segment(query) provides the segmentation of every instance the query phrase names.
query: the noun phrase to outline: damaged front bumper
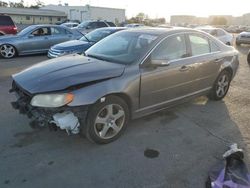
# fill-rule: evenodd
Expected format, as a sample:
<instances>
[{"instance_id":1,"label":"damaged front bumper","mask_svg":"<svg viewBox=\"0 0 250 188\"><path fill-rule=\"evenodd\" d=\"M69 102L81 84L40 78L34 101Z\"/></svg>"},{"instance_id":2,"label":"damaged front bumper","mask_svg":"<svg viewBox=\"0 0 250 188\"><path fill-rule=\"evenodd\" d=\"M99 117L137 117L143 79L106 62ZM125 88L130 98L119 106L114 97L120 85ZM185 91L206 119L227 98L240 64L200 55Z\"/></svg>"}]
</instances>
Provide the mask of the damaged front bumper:
<instances>
[{"instance_id":1,"label":"damaged front bumper","mask_svg":"<svg viewBox=\"0 0 250 188\"><path fill-rule=\"evenodd\" d=\"M13 83L10 92L16 95L17 101L11 102L12 108L19 110L19 114L26 114L31 120L30 125L32 128L39 127L48 127L52 130L57 130L57 128L64 130L69 134L78 134L80 131L81 125L82 127L85 122L87 114L87 106L73 107L65 106L63 107L53 108L35 107L30 104L30 102L33 96L25 91L14 82Z\"/></svg>"}]
</instances>

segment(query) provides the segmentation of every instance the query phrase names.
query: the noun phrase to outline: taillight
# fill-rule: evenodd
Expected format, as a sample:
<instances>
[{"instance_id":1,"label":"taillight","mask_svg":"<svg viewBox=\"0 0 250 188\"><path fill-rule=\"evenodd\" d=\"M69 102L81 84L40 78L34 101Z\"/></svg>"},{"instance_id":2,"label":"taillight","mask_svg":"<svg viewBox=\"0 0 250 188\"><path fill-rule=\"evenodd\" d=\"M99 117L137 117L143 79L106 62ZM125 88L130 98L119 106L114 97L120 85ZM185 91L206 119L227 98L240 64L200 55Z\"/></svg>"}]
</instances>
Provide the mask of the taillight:
<instances>
[{"instance_id":1,"label":"taillight","mask_svg":"<svg viewBox=\"0 0 250 188\"><path fill-rule=\"evenodd\" d=\"M13 30L17 31L17 27L14 27Z\"/></svg>"}]
</instances>

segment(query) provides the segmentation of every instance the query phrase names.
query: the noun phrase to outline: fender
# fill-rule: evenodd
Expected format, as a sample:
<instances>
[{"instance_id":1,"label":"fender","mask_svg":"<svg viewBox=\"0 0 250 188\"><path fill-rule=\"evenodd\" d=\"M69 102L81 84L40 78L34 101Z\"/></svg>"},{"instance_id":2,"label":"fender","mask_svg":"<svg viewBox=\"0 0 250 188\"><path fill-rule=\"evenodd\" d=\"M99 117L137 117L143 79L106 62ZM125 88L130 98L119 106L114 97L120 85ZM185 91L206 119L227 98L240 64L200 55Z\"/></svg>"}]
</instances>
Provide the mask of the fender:
<instances>
[{"instance_id":1,"label":"fender","mask_svg":"<svg viewBox=\"0 0 250 188\"><path fill-rule=\"evenodd\" d=\"M100 99L105 96L114 94L115 95L120 94L125 95L130 99L132 106L130 106L130 107L132 111L136 110L139 106L140 86L140 76L139 67L140 66L137 65L133 66L127 66L126 70L122 76L115 78L103 81L75 90L70 93L74 93L74 99L70 104L69 102L68 106L77 106L90 105L95 103Z\"/></svg>"}]
</instances>

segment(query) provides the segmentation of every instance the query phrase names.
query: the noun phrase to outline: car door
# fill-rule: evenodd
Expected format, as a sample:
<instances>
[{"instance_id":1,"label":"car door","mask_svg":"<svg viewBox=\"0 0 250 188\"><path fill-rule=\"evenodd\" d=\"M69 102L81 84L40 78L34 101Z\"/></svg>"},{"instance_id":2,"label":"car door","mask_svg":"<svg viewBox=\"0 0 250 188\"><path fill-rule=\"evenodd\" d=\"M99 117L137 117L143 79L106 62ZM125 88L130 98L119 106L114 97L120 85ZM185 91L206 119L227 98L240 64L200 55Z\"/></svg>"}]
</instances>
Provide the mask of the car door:
<instances>
[{"instance_id":1,"label":"car door","mask_svg":"<svg viewBox=\"0 0 250 188\"><path fill-rule=\"evenodd\" d=\"M166 38L155 48L142 65L146 64L140 68L141 74L140 99L140 108L159 107L166 104L173 103L181 99L195 91L194 83L197 77L196 68L190 58L188 53L186 36L183 34L176 34L178 35L173 35ZM153 62L162 61L162 65L156 66L152 65Z\"/></svg>"},{"instance_id":2,"label":"car door","mask_svg":"<svg viewBox=\"0 0 250 188\"><path fill-rule=\"evenodd\" d=\"M49 49L50 43L50 35L51 37L50 28L48 27L40 27L31 31L31 32L24 36L22 40L20 45L22 45L21 52L21 53L25 54L32 53L41 53L45 52Z\"/></svg>"},{"instance_id":3,"label":"car door","mask_svg":"<svg viewBox=\"0 0 250 188\"><path fill-rule=\"evenodd\" d=\"M223 57L221 55L219 47L216 44L213 40L201 34L195 33L189 33L188 36L191 52L191 57L194 65L196 65L196 70L197 78L196 82L195 87L197 91L205 90L210 88L215 80L219 70L221 62L223 61Z\"/></svg>"},{"instance_id":4,"label":"car door","mask_svg":"<svg viewBox=\"0 0 250 188\"><path fill-rule=\"evenodd\" d=\"M51 35L50 46L52 46L56 44L64 42L70 40L74 39L73 36L73 34L69 32L66 31L66 29L59 27L51 27Z\"/></svg>"}]
</instances>

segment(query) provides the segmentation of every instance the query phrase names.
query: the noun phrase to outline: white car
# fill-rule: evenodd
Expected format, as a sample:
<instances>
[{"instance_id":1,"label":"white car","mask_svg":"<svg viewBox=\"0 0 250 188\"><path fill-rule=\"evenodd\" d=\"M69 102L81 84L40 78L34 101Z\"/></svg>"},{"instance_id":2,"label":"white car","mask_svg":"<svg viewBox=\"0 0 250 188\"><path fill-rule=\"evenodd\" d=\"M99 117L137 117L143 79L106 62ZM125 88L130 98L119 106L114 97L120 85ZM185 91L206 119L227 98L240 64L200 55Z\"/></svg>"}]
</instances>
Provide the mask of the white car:
<instances>
[{"instance_id":1,"label":"white car","mask_svg":"<svg viewBox=\"0 0 250 188\"><path fill-rule=\"evenodd\" d=\"M227 45L233 45L233 35L229 33L223 29L219 28L207 27L205 28L199 28L199 30L201 30L210 34L217 38L221 41Z\"/></svg>"},{"instance_id":2,"label":"white car","mask_svg":"<svg viewBox=\"0 0 250 188\"><path fill-rule=\"evenodd\" d=\"M79 23L73 22L67 22L60 25L71 28L76 27L80 24Z\"/></svg>"}]
</instances>

